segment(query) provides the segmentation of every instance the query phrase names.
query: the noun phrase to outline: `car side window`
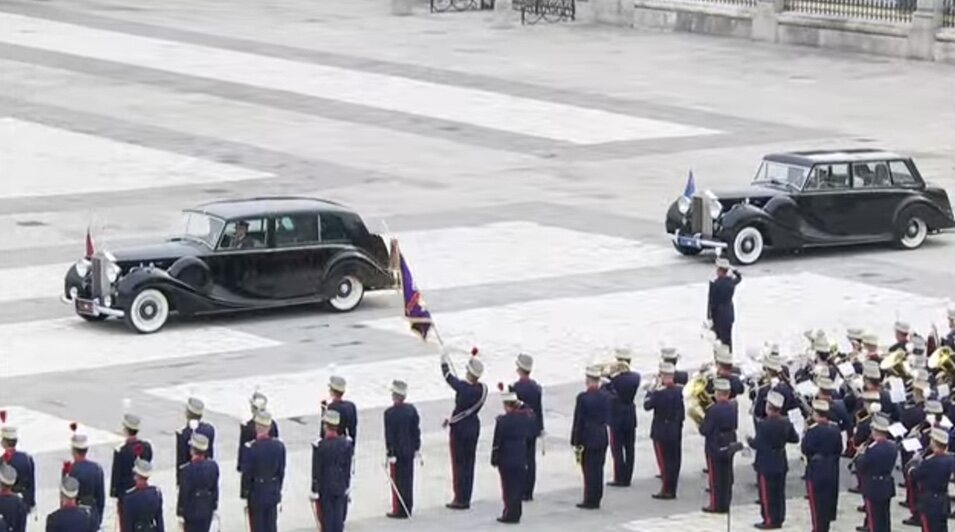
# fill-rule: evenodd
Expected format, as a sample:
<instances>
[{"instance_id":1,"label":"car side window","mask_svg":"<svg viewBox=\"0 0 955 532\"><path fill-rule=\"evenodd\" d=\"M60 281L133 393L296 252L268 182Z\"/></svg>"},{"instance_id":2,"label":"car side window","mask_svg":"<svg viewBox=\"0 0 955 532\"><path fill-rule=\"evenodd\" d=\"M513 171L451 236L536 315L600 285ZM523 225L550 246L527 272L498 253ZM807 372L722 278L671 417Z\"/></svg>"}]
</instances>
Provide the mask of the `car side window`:
<instances>
[{"instance_id":1,"label":"car side window","mask_svg":"<svg viewBox=\"0 0 955 532\"><path fill-rule=\"evenodd\" d=\"M892 184L897 187L910 188L918 187L918 182L914 177L910 169L904 161L890 161L889 166L891 173Z\"/></svg>"},{"instance_id":2,"label":"car side window","mask_svg":"<svg viewBox=\"0 0 955 532\"><path fill-rule=\"evenodd\" d=\"M267 240L267 220L262 218L247 219L230 221L223 232L218 248L224 250L265 248Z\"/></svg>"},{"instance_id":3,"label":"car side window","mask_svg":"<svg viewBox=\"0 0 955 532\"><path fill-rule=\"evenodd\" d=\"M275 237L275 243L276 247L284 247L315 243L319 242L319 221L317 215L305 213L305 214L284 215L276 218Z\"/></svg>"},{"instance_id":4,"label":"car side window","mask_svg":"<svg viewBox=\"0 0 955 532\"><path fill-rule=\"evenodd\" d=\"M848 164L821 164L814 167L804 186L804 191L820 191L846 189L849 187L849 171Z\"/></svg>"},{"instance_id":5,"label":"car side window","mask_svg":"<svg viewBox=\"0 0 955 532\"><path fill-rule=\"evenodd\" d=\"M889 168L886 162L879 161L877 162L871 162L855 163L852 165L853 175L853 188L887 188L891 186L891 181Z\"/></svg>"},{"instance_id":6,"label":"car side window","mask_svg":"<svg viewBox=\"0 0 955 532\"><path fill-rule=\"evenodd\" d=\"M321 238L323 242L346 242L350 240L348 232L341 217L334 214L324 214L320 216L321 228Z\"/></svg>"}]
</instances>

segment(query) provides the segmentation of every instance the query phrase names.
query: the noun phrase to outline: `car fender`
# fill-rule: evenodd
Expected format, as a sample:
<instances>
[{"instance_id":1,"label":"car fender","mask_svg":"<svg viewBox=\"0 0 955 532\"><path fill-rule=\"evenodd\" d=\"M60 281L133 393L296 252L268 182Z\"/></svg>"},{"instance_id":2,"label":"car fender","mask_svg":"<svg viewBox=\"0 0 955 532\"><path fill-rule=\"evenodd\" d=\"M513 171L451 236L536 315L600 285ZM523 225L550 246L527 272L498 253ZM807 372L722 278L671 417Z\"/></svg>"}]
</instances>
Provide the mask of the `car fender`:
<instances>
[{"instance_id":1,"label":"car fender","mask_svg":"<svg viewBox=\"0 0 955 532\"><path fill-rule=\"evenodd\" d=\"M730 208L722 217L720 221L721 227L718 237L729 244L735 233L742 228L751 225L755 226L767 236L771 236L771 229L776 225L771 216L763 209L747 203L739 203Z\"/></svg>"},{"instance_id":2,"label":"car fender","mask_svg":"<svg viewBox=\"0 0 955 532\"><path fill-rule=\"evenodd\" d=\"M333 290L340 275L350 274L357 276L368 289L375 289L390 286L393 282L393 278L389 270L383 267L363 253L357 250L347 250L338 254L327 263L322 273L322 293L326 294Z\"/></svg>"},{"instance_id":3,"label":"car fender","mask_svg":"<svg viewBox=\"0 0 955 532\"><path fill-rule=\"evenodd\" d=\"M930 228L945 228L951 226L951 222L946 214L937 206L924 198L917 196L907 197L897 205L893 214L893 224L898 225L901 221L900 219L904 212L910 209L916 209L922 212L926 222Z\"/></svg>"},{"instance_id":4,"label":"car fender","mask_svg":"<svg viewBox=\"0 0 955 532\"><path fill-rule=\"evenodd\" d=\"M169 276L179 280L195 289L199 292L206 294L212 289L212 274L208 265L202 260L194 256L185 256L176 260L166 271Z\"/></svg>"},{"instance_id":5,"label":"car fender","mask_svg":"<svg viewBox=\"0 0 955 532\"><path fill-rule=\"evenodd\" d=\"M193 287L170 275L168 271L154 267L135 268L122 277L116 284L116 305L124 310L128 311L135 296L141 291L147 288L156 288L163 292L169 300L173 309L191 308L188 300L192 297L202 297Z\"/></svg>"}]
</instances>

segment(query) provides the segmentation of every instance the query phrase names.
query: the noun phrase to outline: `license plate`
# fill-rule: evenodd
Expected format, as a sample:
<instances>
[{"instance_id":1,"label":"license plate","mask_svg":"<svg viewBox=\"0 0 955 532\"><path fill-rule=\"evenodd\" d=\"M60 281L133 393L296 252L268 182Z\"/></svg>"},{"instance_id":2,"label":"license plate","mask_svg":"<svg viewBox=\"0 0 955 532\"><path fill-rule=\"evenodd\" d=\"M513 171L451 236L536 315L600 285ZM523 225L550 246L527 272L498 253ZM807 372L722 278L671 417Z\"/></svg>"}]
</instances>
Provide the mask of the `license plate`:
<instances>
[{"instance_id":1,"label":"license plate","mask_svg":"<svg viewBox=\"0 0 955 532\"><path fill-rule=\"evenodd\" d=\"M77 313L85 315L96 315L96 313L93 301L84 299L77 299L75 305Z\"/></svg>"},{"instance_id":2,"label":"license plate","mask_svg":"<svg viewBox=\"0 0 955 532\"><path fill-rule=\"evenodd\" d=\"M696 248L700 248L702 247L698 238L693 237L683 236L679 236L677 240L677 244L682 247Z\"/></svg>"}]
</instances>

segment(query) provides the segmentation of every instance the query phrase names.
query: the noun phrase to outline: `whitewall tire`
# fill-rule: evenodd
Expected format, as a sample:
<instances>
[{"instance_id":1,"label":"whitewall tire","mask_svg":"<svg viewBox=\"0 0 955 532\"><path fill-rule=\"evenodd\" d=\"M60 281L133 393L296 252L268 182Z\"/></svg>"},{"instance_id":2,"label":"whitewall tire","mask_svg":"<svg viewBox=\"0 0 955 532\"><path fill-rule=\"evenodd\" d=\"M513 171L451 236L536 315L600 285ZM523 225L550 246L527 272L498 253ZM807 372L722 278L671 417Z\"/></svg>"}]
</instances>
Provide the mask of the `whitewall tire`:
<instances>
[{"instance_id":1,"label":"whitewall tire","mask_svg":"<svg viewBox=\"0 0 955 532\"><path fill-rule=\"evenodd\" d=\"M900 228L900 233L898 239L898 244L901 249L917 249L923 245L928 235L928 226L924 219L916 215L910 215L903 218Z\"/></svg>"},{"instance_id":2,"label":"whitewall tire","mask_svg":"<svg viewBox=\"0 0 955 532\"><path fill-rule=\"evenodd\" d=\"M748 226L737 231L727 248L729 260L736 264L745 265L750 265L756 263L761 257L764 251L765 244L762 233L755 226Z\"/></svg>"},{"instance_id":3,"label":"whitewall tire","mask_svg":"<svg viewBox=\"0 0 955 532\"><path fill-rule=\"evenodd\" d=\"M334 296L327 301L327 305L333 310L337 312L348 312L353 310L358 307L362 300L364 295L364 286L360 279L352 275L343 275L334 286Z\"/></svg>"},{"instance_id":4,"label":"whitewall tire","mask_svg":"<svg viewBox=\"0 0 955 532\"><path fill-rule=\"evenodd\" d=\"M159 331L165 324L168 318L170 309L168 299L159 289L147 288L137 293L125 314L125 320L128 326L138 333L147 334Z\"/></svg>"}]
</instances>

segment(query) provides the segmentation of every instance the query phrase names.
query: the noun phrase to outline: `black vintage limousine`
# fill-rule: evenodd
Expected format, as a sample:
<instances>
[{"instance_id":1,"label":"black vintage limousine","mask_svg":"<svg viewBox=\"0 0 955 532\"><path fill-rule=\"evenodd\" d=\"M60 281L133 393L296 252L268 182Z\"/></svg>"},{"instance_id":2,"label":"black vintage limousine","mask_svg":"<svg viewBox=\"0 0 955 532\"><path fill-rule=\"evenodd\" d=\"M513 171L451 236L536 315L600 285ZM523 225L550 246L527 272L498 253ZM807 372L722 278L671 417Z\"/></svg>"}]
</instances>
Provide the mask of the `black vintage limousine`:
<instances>
[{"instance_id":1,"label":"black vintage limousine","mask_svg":"<svg viewBox=\"0 0 955 532\"><path fill-rule=\"evenodd\" d=\"M665 228L678 252L685 255L696 255L706 248L717 248L724 251L731 262L746 265L756 263L767 248L785 249L881 242L892 242L902 249L920 248L930 233L955 227L952 208L946 190L926 183L911 158L880 150L849 149L834 151L803 151L766 155L753 181L741 190L707 191L681 196L670 207L666 216Z\"/></svg>"},{"instance_id":2,"label":"black vintage limousine","mask_svg":"<svg viewBox=\"0 0 955 532\"><path fill-rule=\"evenodd\" d=\"M183 316L324 302L333 311L346 312L358 307L366 291L395 287L388 249L382 237L369 232L359 215L344 206L327 200L297 197L266 197L204 204L183 212L183 233L157 245L97 252L76 262L66 274L63 299L74 306L78 315L92 322L112 317L121 318L137 333L152 333L161 329L172 312Z\"/></svg>"}]
</instances>

